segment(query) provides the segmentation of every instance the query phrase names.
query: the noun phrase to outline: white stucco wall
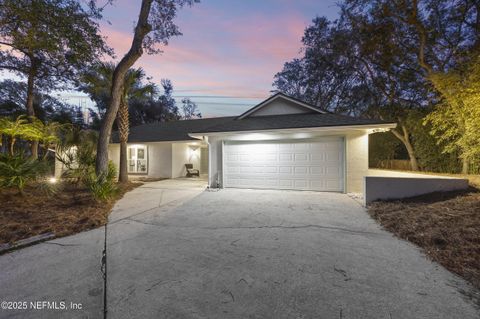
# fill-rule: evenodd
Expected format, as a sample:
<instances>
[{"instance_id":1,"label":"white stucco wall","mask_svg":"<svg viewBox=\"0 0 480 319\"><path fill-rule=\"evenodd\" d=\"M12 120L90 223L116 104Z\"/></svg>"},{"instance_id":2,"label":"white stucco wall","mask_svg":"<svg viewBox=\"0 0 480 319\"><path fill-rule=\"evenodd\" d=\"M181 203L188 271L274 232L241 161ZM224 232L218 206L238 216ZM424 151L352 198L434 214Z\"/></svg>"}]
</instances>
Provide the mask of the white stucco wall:
<instances>
[{"instance_id":1,"label":"white stucco wall","mask_svg":"<svg viewBox=\"0 0 480 319\"><path fill-rule=\"evenodd\" d=\"M168 142L160 142L158 143L145 143L148 147L148 172L147 176L150 178L172 178L172 144Z\"/></svg>"},{"instance_id":2,"label":"white stucco wall","mask_svg":"<svg viewBox=\"0 0 480 319\"><path fill-rule=\"evenodd\" d=\"M359 131L357 132L350 132L345 134L346 148L346 164L345 162L346 170L346 193L363 193L363 177L368 174L368 134L364 131Z\"/></svg>"},{"instance_id":3,"label":"white stucco wall","mask_svg":"<svg viewBox=\"0 0 480 319\"><path fill-rule=\"evenodd\" d=\"M210 187L217 187L217 181L222 182L222 166L223 162L222 157L223 150L222 149L223 145L222 144L223 138L210 136L208 139L209 149L209 172L208 176L209 182Z\"/></svg>"},{"instance_id":4,"label":"white stucco wall","mask_svg":"<svg viewBox=\"0 0 480 319\"><path fill-rule=\"evenodd\" d=\"M200 149L199 145L190 146L191 143L172 143L172 177L174 178L186 176L186 171L185 164L193 164L194 169L200 169Z\"/></svg>"},{"instance_id":5,"label":"white stucco wall","mask_svg":"<svg viewBox=\"0 0 480 319\"><path fill-rule=\"evenodd\" d=\"M137 143L143 145L147 145L148 149L148 170L147 174L129 174L129 178L139 178L143 177L154 178L176 178L185 176L186 174L185 164L192 163L196 169L200 169L200 149L197 145L197 150L193 151L189 145L195 142L179 142L175 143L169 142L153 142L148 143ZM118 168L119 164L119 144L109 144L109 158Z\"/></svg>"},{"instance_id":6,"label":"white stucco wall","mask_svg":"<svg viewBox=\"0 0 480 319\"><path fill-rule=\"evenodd\" d=\"M129 178L140 178L144 177L151 178L172 178L172 143L158 142L160 143L138 143L147 146L148 150L148 167L147 174L129 174ZM108 150L109 160L111 160L117 168L118 172L120 153L120 144L110 144Z\"/></svg>"}]
</instances>

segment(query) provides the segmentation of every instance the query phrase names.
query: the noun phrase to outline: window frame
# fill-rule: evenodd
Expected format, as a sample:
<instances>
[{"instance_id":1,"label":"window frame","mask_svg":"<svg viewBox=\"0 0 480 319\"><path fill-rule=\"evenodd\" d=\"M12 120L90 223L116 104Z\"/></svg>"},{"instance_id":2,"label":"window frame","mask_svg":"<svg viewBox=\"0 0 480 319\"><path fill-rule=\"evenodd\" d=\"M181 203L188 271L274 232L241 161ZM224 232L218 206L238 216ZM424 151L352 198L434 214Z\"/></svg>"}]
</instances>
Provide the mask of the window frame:
<instances>
[{"instance_id":1,"label":"window frame","mask_svg":"<svg viewBox=\"0 0 480 319\"><path fill-rule=\"evenodd\" d=\"M148 145L138 144L134 144L136 145L127 145L127 173L130 175L148 175L149 166L148 155ZM144 150L144 158L140 160L144 161L145 165L145 171L139 171L139 167L138 150ZM135 169L133 172L131 169L130 161L135 161ZM135 150L135 158L133 159L131 155L132 155L132 150Z\"/></svg>"}]
</instances>

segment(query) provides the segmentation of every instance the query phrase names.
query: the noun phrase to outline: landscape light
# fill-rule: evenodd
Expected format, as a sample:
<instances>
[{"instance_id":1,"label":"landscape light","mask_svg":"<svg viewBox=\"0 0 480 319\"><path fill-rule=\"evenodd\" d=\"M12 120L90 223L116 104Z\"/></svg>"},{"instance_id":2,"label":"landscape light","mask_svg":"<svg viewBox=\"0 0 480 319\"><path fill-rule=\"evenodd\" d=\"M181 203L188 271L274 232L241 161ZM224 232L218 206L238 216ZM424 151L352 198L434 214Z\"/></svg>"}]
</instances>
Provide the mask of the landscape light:
<instances>
[{"instance_id":1,"label":"landscape light","mask_svg":"<svg viewBox=\"0 0 480 319\"><path fill-rule=\"evenodd\" d=\"M52 177L48 179L49 183L54 184L58 181L57 180L55 177Z\"/></svg>"}]
</instances>

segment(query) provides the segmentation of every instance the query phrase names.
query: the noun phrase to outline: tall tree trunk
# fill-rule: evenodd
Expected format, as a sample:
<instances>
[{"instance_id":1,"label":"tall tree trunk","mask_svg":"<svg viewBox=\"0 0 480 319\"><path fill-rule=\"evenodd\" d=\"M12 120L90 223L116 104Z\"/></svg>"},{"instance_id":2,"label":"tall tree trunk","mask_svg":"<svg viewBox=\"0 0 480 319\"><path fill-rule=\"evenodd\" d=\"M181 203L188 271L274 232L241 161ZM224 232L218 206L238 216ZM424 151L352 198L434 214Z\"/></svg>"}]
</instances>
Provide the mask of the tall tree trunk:
<instances>
[{"instance_id":1,"label":"tall tree trunk","mask_svg":"<svg viewBox=\"0 0 480 319\"><path fill-rule=\"evenodd\" d=\"M34 100L34 90L35 68L32 64L32 69L30 72L28 76L27 85L27 96L26 105L27 115L30 117L34 117L35 113L33 104ZM34 140L31 144L31 157L35 159L39 158L38 157L38 150L39 142Z\"/></svg>"},{"instance_id":2,"label":"tall tree trunk","mask_svg":"<svg viewBox=\"0 0 480 319\"><path fill-rule=\"evenodd\" d=\"M15 137L12 137L10 145L10 155L13 156L14 154L14 145L16 140Z\"/></svg>"},{"instance_id":3,"label":"tall tree trunk","mask_svg":"<svg viewBox=\"0 0 480 319\"><path fill-rule=\"evenodd\" d=\"M406 139L405 143L404 143L407 150L408 156L409 154L411 169L414 171L418 171L419 169L418 161L417 160L415 154L414 149L410 141L410 139Z\"/></svg>"},{"instance_id":4,"label":"tall tree trunk","mask_svg":"<svg viewBox=\"0 0 480 319\"><path fill-rule=\"evenodd\" d=\"M110 141L111 132L119 107L122 94L122 88L126 72L143 54L143 41L146 35L150 32L152 28L148 21L150 11L153 0L142 0L139 16L130 50L127 53L121 60L115 69L112 80L111 97L101 125L97 147L96 164L96 171L97 175L106 173L108 168L108 145Z\"/></svg>"},{"instance_id":5,"label":"tall tree trunk","mask_svg":"<svg viewBox=\"0 0 480 319\"><path fill-rule=\"evenodd\" d=\"M397 131L396 129L392 129L391 131L395 137L397 137L404 145L406 149L409 156L411 168L414 171L418 171L419 167L418 162L416 158L414 149L412 143L411 143L409 134L407 129L404 125L398 124L401 126L403 134Z\"/></svg>"},{"instance_id":6,"label":"tall tree trunk","mask_svg":"<svg viewBox=\"0 0 480 319\"><path fill-rule=\"evenodd\" d=\"M119 130L120 148L119 178L119 182L124 183L128 182L127 159L127 146L129 131L129 115L127 99L125 96L121 100L117 116L117 125Z\"/></svg>"},{"instance_id":7,"label":"tall tree trunk","mask_svg":"<svg viewBox=\"0 0 480 319\"><path fill-rule=\"evenodd\" d=\"M470 160L466 158L462 158L462 174L467 174L469 173L470 161Z\"/></svg>"}]
</instances>

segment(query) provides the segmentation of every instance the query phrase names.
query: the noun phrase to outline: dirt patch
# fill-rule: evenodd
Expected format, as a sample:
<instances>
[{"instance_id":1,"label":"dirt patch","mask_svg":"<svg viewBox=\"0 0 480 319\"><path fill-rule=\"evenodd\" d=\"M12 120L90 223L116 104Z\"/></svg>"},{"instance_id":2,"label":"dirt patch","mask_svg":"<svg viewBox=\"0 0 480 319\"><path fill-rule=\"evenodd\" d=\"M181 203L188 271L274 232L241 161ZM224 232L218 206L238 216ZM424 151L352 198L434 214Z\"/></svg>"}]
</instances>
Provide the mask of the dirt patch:
<instances>
[{"instance_id":1,"label":"dirt patch","mask_svg":"<svg viewBox=\"0 0 480 319\"><path fill-rule=\"evenodd\" d=\"M385 228L399 237L407 240L421 247L431 259L441 264L449 270L461 276L480 289L480 191L473 188L467 191L436 193L420 196L405 200L382 202L374 202L368 208L369 214Z\"/></svg>"},{"instance_id":2,"label":"dirt patch","mask_svg":"<svg viewBox=\"0 0 480 319\"><path fill-rule=\"evenodd\" d=\"M25 196L18 195L16 190L8 189L0 189L0 243L10 243L33 236L49 232L53 232L58 238L91 229L104 225L108 221L108 216L115 202L127 192L143 184L141 183L128 183L121 186L118 194L114 199L104 203L97 203L86 189L81 189L68 185L56 194L50 197L46 196L37 188L25 189Z\"/></svg>"}]
</instances>

